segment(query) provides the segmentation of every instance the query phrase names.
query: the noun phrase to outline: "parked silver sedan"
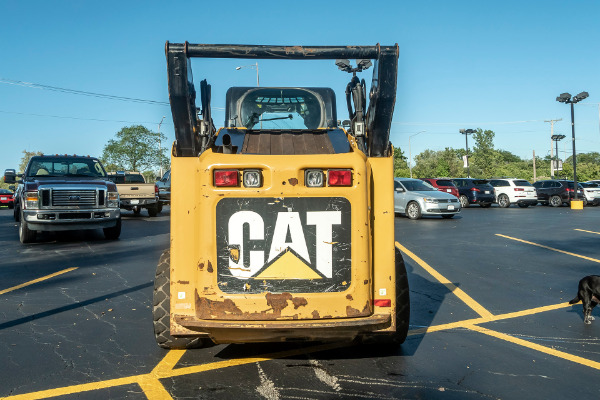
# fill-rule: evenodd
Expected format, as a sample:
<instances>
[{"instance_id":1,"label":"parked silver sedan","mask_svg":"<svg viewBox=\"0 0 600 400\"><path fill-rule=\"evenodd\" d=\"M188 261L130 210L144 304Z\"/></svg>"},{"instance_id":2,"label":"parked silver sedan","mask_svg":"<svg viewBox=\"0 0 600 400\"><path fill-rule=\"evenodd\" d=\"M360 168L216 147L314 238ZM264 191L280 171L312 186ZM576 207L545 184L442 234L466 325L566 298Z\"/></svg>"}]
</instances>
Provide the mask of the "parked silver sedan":
<instances>
[{"instance_id":1,"label":"parked silver sedan","mask_svg":"<svg viewBox=\"0 0 600 400\"><path fill-rule=\"evenodd\" d=\"M395 212L406 215L409 218L414 220L420 218L424 215L432 215L441 216L444 218L451 218L462 210L458 198L448 193L439 191L428 183L418 179L404 178L394 178L394 192Z\"/></svg>"}]
</instances>

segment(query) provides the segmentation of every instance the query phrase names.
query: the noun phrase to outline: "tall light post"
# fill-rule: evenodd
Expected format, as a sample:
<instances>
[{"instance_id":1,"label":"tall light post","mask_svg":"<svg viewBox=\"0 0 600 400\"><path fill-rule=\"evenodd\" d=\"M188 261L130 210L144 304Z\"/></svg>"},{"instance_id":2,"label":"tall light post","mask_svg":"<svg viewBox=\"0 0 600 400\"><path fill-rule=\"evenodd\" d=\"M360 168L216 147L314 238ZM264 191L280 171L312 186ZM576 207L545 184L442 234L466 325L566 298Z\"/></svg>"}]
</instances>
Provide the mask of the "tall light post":
<instances>
[{"instance_id":1,"label":"tall light post","mask_svg":"<svg viewBox=\"0 0 600 400\"><path fill-rule=\"evenodd\" d=\"M411 146L411 137L418 135L418 134L426 132L427 131L420 131L410 136L409 137L409 162L410 178L413 178L412 173L412 163Z\"/></svg>"},{"instance_id":2,"label":"tall light post","mask_svg":"<svg viewBox=\"0 0 600 400\"><path fill-rule=\"evenodd\" d=\"M590 96L587 92L582 92L577 95L571 98L571 94L567 93L564 93L557 97L556 100L561 103L570 104L571 110L572 139L573 161L573 174L574 188L573 186L574 194L574 200L578 200L578 185L576 171L576 151L575 136L574 113L574 104Z\"/></svg>"},{"instance_id":3,"label":"tall light post","mask_svg":"<svg viewBox=\"0 0 600 400\"><path fill-rule=\"evenodd\" d=\"M460 133L465 135L466 150L465 161L467 169L467 177L470 177L470 172L469 161L468 156L469 158L468 145L468 135L472 134L476 132L476 130L472 129L460 129L459 131Z\"/></svg>"},{"instance_id":4,"label":"tall light post","mask_svg":"<svg viewBox=\"0 0 600 400\"><path fill-rule=\"evenodd\" d=\"M551 162L555 164L551 167L551 175L553 179L554 177L554 170L558 171L559 165L558 146L558 142L566 137L565 135L561 135L557 134L551 136L552 142L553 140L556 144L556 155L555 160L551 160L553 161Z\"/></svg>"},{"instance_id":5,"label":"tall light post","mask_svg":"<svg viewBox=\"0 0 600 400\"><path fill-rule=\"evenodd\" d=\"M234 69L239 70L240 70L243 68L251 68L256 69L256 73L257 87L259 87L259 71L258 62L254 63L256 64L249 65L239 66Z\"/></svg>"},{"instance_id":6,"label":"tall light post","mask_svg":"<svg viewBox=\"0 0 600 400\"><path fill-rule=\"evenodd\" d=\"M160 175L161 179L163 175L162 160L162 151L160 133L160 129L163 122L166 117L164 115L158 125L158 134L159 154L159 165Z\"/></svg>"},{"instance_id":7,"label":"tall light post","mask_svg":"<svg viewBox=\"0 0 600 400\"><path fill-rule=\"evenodd\" d=\"M551 124L551 137L553 141L554 134L554 123L560 121L562 121L562 118L558 119L545 120L544 122L550 122ZM552 145L552 140L551 143L551 147L550 151L551 155L551 159L552 161L554 157L552 153L553 150ZM554 177L554 170L551 163L551 174L552 180ZM557 155L558 157L558 152Z\"/></svg>"}]
</instances>

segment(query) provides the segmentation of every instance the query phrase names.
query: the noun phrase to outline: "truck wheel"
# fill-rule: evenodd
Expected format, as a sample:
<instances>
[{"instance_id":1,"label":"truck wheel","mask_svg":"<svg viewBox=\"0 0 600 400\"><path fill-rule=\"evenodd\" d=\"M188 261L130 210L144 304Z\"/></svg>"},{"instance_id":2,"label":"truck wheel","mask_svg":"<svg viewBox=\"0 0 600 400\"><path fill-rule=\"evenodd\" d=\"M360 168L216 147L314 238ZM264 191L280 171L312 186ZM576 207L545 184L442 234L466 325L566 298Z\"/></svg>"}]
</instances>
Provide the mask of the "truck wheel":
<instances>
[{"instance_id":1,"label":"truck wheel","mask_svg":"<svg viewBox=\"0 0 600 400\"><path fill-rule=\"evenodd\" d=\"M31 243L35 241L36 237L36 231L34 230L30 230L27 225L27 223L24 218L22 212L20 213L19 234L19 238L21 243Z\"/></svg>"},{"instance_id":2,"label":"truck wheel","mask_svg":"<svg viewBox=\"0 0 600 400\"><path fill-rule=\"evenodd\" d=\"M104 235L106 239L111 240L115 240L119 238L121 231L121 217L117 218L117 222L116 226L108 228L103 228Z\"/></svg>"},{"instance_id":3,"label":"truck wheel","mask_svg":"<svg viewBox=\"0 0 600 400\"><path fill-rule=\"evenodd\" d=\"M155 338L158 346L167 349L187 349L203 347L209 343L209 339L205 339L201 337L181 338L176 338L170 335L170 250L166 250L160 257L155 276L153 298L153 321Z\"/></svg>"},{"instance_id":4,"label":"truck wheel","mask_svg":"<svg viewBox=\"0 0 600 400\"><path fill-rule=\"evenodd\" d=\"M157 205L152 205L147 207L147 210L150 217L156 217L158 213L158 209Z\"/></svg>"},{"instance_id":5,"label":"truck wheel","mask_svg":"<svg viewBox=\"0 0 600 400\"><path fill-rule=\"evenodd\" d=\"M158 205L158 213L162 212L163 206L162 202L159 202Z\"/></svg>"}]
</instances>

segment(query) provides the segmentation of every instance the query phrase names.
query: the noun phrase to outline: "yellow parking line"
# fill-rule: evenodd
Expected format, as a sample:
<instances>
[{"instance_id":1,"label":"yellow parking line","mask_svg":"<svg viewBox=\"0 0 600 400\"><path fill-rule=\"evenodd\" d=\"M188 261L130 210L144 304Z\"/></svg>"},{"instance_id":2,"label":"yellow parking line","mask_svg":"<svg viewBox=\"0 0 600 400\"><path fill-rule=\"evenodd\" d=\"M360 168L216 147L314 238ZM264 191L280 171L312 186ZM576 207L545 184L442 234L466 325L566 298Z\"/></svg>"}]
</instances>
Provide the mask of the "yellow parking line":
<instances>
[{"instance_id":1,"label":"yellow parking line","mask_svg":"<svg viewBox=\"0 0 600 400\"><path fill-rule=\"evenodd\" d=\"M399 243L395 242L396 247L406 254L429 273L436 279L445 286L468 306L482 317L488 319L492 318L494 316L490 312L473 299L462 290L455 285L417 256Z\"/></svg>"},{"instance_id":2,"label":"yellow parking line","mask_svg":"<svg viewBox=\"0 0 600 400\"><path fill-rule=\"evenodd\" d=\"M408 335L411 336L459 328L469 328L470 326L490 322L516 318L565 308L572 307L568 302L556 304L528 309L520 311L496 315L494 315L490 318L476 318L438 325L410 330Z\"/></svg>"},{"instance_id":3,"label":"yellow parking line","mask_svg":"<svg viewBox=\"0 0 600 400\"><path fill-rule=\"evenodd\" d=\"M480 326L473 325L467 328L503 340L534 350L579 364L596 369L600 369L600 363L598 362L557 350L518 338L499 332L484 328Z\"/></svg>"},{"instance_id":4,"label":"yellow parking line","mask_svg":"<svg viewBox=\"0 0 600 400\"><path fill-rule=\"evenodd\" d=\"M573 230L589 233L596 234L600 235L600 232L589 231L587 230L579 229L575 229Z\"/></svg>"},{"instance_id":5,"label":"yellow parking line","mask_svg":"<svg viewBox=\"0 0 600 400\"><path fill-rule=\"evenodd\" d=\"M71 267L73 268L68 268L40 278L35 279L19 285L9 288L0 291L0 295L31 285L51 278L71 271L72 271L79 268L77 267Z\"/></svg>"},{"instance_id":6,"label":"yellow parking line","mask_svg":"<svg viewBox=\"0 0 600 400\"><path fill-rule=\"evenodd\" d=\"M562 250L543 245L528 241L508 236L500 234L496 234L496 236L498 236L528 244L543 248L561 253L584 259L595 262L600 263L600 260L593 258Z\"/></svg>"}]
</instances>

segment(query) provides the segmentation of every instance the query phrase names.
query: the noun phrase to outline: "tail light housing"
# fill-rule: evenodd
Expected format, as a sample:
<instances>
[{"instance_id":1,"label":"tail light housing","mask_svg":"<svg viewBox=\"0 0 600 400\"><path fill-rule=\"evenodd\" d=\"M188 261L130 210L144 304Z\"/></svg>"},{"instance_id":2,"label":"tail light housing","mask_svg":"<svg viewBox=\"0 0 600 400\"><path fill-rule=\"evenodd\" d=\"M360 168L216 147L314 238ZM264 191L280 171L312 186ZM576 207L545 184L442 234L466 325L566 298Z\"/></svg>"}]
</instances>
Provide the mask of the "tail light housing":
<instances>
[{"instance_id":1,"label":"tail light housing","mask_svg":"<svg viewBox=\"0 0 600 400\"><path fill-rule=\"evenodd\" d=\"M217 187L237 187L239 184L239 170L214 170L214 185Z\"/></svg>"},{"instance_id":2,"label":"tail light housing","mask_svg":"<svg viewBox=\"0 0 600 400\"><path fill-rule=\"evenodd\" d=\"M349 169L332 169L328 171L328 186L352 186L352 171Z\"/></svg>"},{"instance_id":3,"label":"tail light housing","mask_svg":"<svg viewBox=\"0 0 600 400\"><path fill-rule=\"evenodd\" d=\"M481 192L481 190L477 188L473 187L475 188L471 188L471 191L474 192Z\"/></svg>"},{"instance_id":4,"label":"tail light housing","mask_svg":"<svg viewBox=\"0 0 600 400\"><path fill-rule=\"evenodd\" d=\"M515 186L514 191L525 191L523 190L525 189L516 187Z\"/></svg>"}]
</instances>

